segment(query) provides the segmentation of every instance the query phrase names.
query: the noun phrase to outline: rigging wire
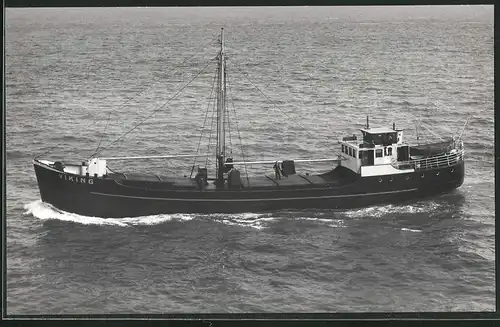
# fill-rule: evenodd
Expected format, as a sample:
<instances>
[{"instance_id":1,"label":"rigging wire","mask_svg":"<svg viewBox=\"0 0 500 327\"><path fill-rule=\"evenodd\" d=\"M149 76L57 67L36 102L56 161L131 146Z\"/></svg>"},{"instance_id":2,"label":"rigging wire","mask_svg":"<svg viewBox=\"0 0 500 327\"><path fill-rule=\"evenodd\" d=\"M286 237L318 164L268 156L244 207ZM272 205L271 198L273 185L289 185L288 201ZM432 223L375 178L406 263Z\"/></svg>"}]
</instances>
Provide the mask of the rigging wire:
<instances>
[{"instance_id":1,"label":"rigging wire","mask_svg":"<svg viewBox=\"0 0 500 327\"><path fill-rule=\"evenodd\" d=\"M153 84L148 86L129 98L121 105L117 108L111 111L111 112L116 111L122 108L133 99L136 98L141 95L146 91L150 89L157 83L160 78L160 76L155 77L157 78L153 78ZM218 37L214 37L207 43L196 49L194 54L185 58L183 61L171 70L169 71L174 71L179 68L183 65L190 59L191 59L197 55L199 49L203 50L213 43L213 41ZM95 151L95 153L97 153L101 143L103 136L101 136L101 138L97 147ZM107 127L109 122L110 114L106 123L105 129L105 131Z\"/></svg>"},{"instance_id":2,"label":"rigging wire","mask_svg":"<svg viewBox=\"0 0 500 327\"><path fill-rule=\"evenodd\" d=\"M227 119L227 123L229 138L230 150L230 154L232 158L232 149L233 147L232 142L231 127L230 120L229 109L227 105L226 105L224 109ZM225 80L226 82L226 87L228 83L227 81L227 75ZM225 104L226 104L225 100L224 103ZM224 94L225 96L227 95L225 94Z\"/></svg>"},{"instance_id":3,"label":"rigging wire","mask_svg":"<svg viewBox=\"0 0 500 327\"><path fill-rule=\"evenodd\" d=\"M209 96L209 99L206 111L202 128L200 136L197 147L196 153L200 152L199 151L203 135L203 133L205 129L205 125L207 120L208 114L209 111L212 98L213 91L214 91L217 74L215 74L214 77L212 85L211 92ZM190 177L192 177L192 176L196 162L197 157L194 157L193 164L193 168L192 168Z\"/></svg>"},{"instance_id":4,"label":"rigging wire","mask_svg":"<svg viewBox=\"0 0 500 327\"><path fill-rule=\"evenodd\" d=\"M421 129L419 132L419 126L424 128L426 129L433 135L444 141L442 137L435 133L430 129L431 126L427 124L422 122L420 117L417 117L417 116L410 113L408 114L414 117L415 123L415 129L416 133L417 143L418 145L418 139L419 141L421 135L423 135ZM451 134L454 139L457 135L456 134L452 134L453 133L452 131L447 128L443 126L439 126L446 132ZM466 122L468 121L471 115L470 113L467 117Z\"/></svg>"},{"instance_id":5,"label":"rigging wire","mask_svg":"<svg viewBox=\"0 0 500 327\"><path fill-rule=\"evenodd\" d=\"M230 152L231 158L232 156L232 147L233 149L232 140L231 130L230 119L229 110L225 100L224 98L224 103L225 107L224 109L227 119L227 124L229 136ZM225 65L224 77L225 85L226 87L228 83L227 78L228 80L227 67L226 65ZM227 98L225 91L224 92L224 96ZM225 60L227 58L226 56Z\"/></svg>"},{"instance_id":6,"label":"rigging wire","mask_svg":"<svg viewBox=\"0 0 500 327\"><path fill-rule=\"evenodd\" d=\"M66 140L62 141L50 148L46 151L34 157L34 159L37 159L42 156L50 152L54 149L66 142ZM85 130L92 125L93 125L96 123L93 121L91 122L82 128Z\"/></svg>"},{"instance_id":7,"label":"rigging wire","mask_svg":"<svg viewBox=\"0 0 500 327\"><path fill-rule=\"evenodd\" d=\"M147 90L153 87L153 86L161 77L157 77L152 80L154 80L153 85L150 85L129 98L121 105L116 109L113 110L109 113L102 114L103 118L104 117L108 116L107 121L105 128L106 129L110 120L111 114L120 109L133 99L143 93ZM218 38L218 36L216 36L205 44L201 46L196 49L194 54L185 58L182 62L169 71L172 71L178 69L190 59L191 59L197 55L198 50L203 50L213 43L214 40ZM35 156L35 160L36 159L48 153L61 145L67 141L62 141L41 154ZM92 125L96 123L101 116L99 113L96 118L82 129L85 130ZM103 134L95 151L97 154L101 143L103 136ZM103 62L103 64L98 66L98 68L103 66L102 65L107 62ZM81 89L78 94L82 92Z\"/></svg>"},{"instance_id":8,"label":"rigging wire","mask_svg":"<svg viewBox=\"0 0 500 327\"><path fill-rule=\"evenodd\" d=\"M97 152L99 148L104 137L104 132L102 132L100 137L99 142L94 152ZM112 111L111 111L108 116L104 130L105 132L108 126Z\"/></svg>"},{"instance_id":9,"label":"rigging wire","mask_svg":"<svg viewBox=\"0 0 500 327\"><path fill-rule=\"evenodd\" d=\"M227 82L227 83L232 101L231 102L235 119L236 126L239 139L240 143L241 153L245 171L246 176L247 180L248 186L250 186L249 178L247 168L246 161L243 149L243 143L242 141L240 132L238 122L236 111L234 105L234 99L229 79L228 77Z\"/></svg>"},{"instance_id":10,"label":"rigging wire","mask_svg":"<svg viewBox=\"0 0 500 327\"><path fill-rule=\"evenodd\" d=\"M213 127L215 118L215 114L216 110L215 105L216 107L215 101L213 101L212 113L210 130L208 143L207 148L207 152L205 153L210 153L210 148L213 131ZM205 166L208 167L208 163L209 157L207 156L205 160Z\"/></svg>"},{"instance_id":11,"label":"rigging wire","mask_svg":"<svg viewBox=\"0 0 500 327\"><path fill-rule=\"evenodd\" d=\"M420 125L432 132L429 128L430 126L430 125L422 123L421 121L420 124ZM469 114L466 121L470 118L470 116ZM448 130L446 131L451 133L451 131ZM432 134L436 136L438 135L434 134ZM443 126L440 127L443 128ZM454 134L453 136L455 136Z\"/></svg>"},{"instance_id":12,"label":"rigging wire","mask_svg":"<svg viewBox=\"0 0 500 327\"><path fill-rule=\"evenodd\" d=\"M464 124L463 128L457 140L460 141L461 141L462 136L465 130L467 124L471 115L469 114L467 118L465 123Z\"/></svg>"},{"instance_id":13,"label":"rigging wire","mask_svg":"<svg viewBox=\"0 0 500 327\"><path fill-rule=\"evenodd\" d=\"M259 92L263 95L279 110L286 116L301 128L308 134L312 137L314 137L310 132L295 120L287 114L280 108L265 94L249 79L248 74L249 73L244 72L233 60L228 58L236 67L247 79Z\"/></svg>"},{"instance_id":14,"label":"rigging wire","mask_svg":"<svg viewBox=\"0 0 500 327\"><path fill-rule=\"evenodd\" d=\"M233 149L232 140L231 128L230 119L229 110L226 105L226 107L225 110L227 114L227 121L229 137L230 150L230 154L232 157L232 147Z\"/></svg>"},{"instance_id":15,"label":"rigging wire","mask_svg":"<svg viewBox=\"0 0 500 327\"><path fill-rule=\"evenodd\" d=\"M152 112L152 113L135 125L130 129L115 140L107 145L105 148L106 148L114 144L125 137L127 135L138 127L143 123L154 115L158 112L165 106L169 103L180 93L196 79L210 64L213 60L212 58L211 60L209 60L206 66L201 70L185 85L178 91L166 102L157 109ZM93 154L91 157L93 157L98 153L104 149L101 149Z\"/></svg>"},{"instance_id":16,"label":"rigging wire","mask_svg":"<svg viewBox=\"0 0 500 327\"><path fill-rule=\"evenodd\" d=\"M421 122L420 121L420 126L421 126L428 130L432 135L436 136L443 141L445 140L442 137L435 133L431 130L424 124Z\"/></svg>"},{"instance_id":17,"label":"rigging wire","mask_svg":"<svg viewBox=\"0 0 500 327\"><path fill-rule=\"evenodd\" d=\"M417 141L417 145L419 145L420 135L418 127L419 121L417 117L415 120L416 137Z\"/></svg>"}]
</instances>

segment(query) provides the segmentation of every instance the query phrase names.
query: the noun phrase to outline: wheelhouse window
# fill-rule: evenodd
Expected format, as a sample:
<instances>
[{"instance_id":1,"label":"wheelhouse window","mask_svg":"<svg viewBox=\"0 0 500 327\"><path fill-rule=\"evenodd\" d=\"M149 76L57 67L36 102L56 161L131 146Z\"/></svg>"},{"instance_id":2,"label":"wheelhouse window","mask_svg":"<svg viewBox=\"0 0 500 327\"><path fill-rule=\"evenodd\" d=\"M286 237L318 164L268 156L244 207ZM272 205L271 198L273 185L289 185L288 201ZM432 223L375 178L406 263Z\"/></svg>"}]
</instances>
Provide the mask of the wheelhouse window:
<instances>
[{"instance_id":1,"label":"wheelhouse window","mask_svg":"<svg viewBox=\"0 0 500 327\"><path fill-rule=\"evenodd\" d=\"M376 157L379 158L383 156L383 154L382 149L377 149L376 152Z\"/></svg>"},{"instance_id":2,"label":"wheelhouse window","mask_svg":"<svg viewBox=\"0 0 500 327\"><path fill-rule=\"evenodd\" d=\"M387 152L388 156L392 156L392 147L388 147Z\"/></svg>"},{"instance_id":3,"label":"wheelhouse window","mask_svg":"<svg viewBox=\"0 0 500 327\"><path fill-rule=\"evenodd\" d=\"M363 133L363 139L365 143L379 145L385 145L385 146L393 144L397 138L397 132L390 132L392 133L375 134Z\"/></svg>"},{"instance_id":4,"label":"wheelhouse window","mask_svg":"<svg viewBox=\"0 0 500 327\"><path fill-rule=\"evenodd\" d=\"M346 145L342 144L342 152L345 153L345 146Z\"/></svg>"},{"instance_id":5,"label":"wheelhouse window","mask_svg":"<svg viewBox=\"0 0 500 327\"><path fill-rule=\"evenodd\" d=\"M362 153L363 152L359 151L358 156L359 159L362 159Z\"/></svg>"},{"instance_id":6,"label":"wheelhouse window","mask_svg":"<svg viewBox=\"0 0 500 327\"><path fill-rule=\"evenodd\" d=\"M353 157L356 158L356 151L357 150L353 149Z\"/></svg>"},{"instance_id":7,"label":"wheelhouse window","mask_svg":"<svg viewBox=\"0 0 500 327\"><path fill-rule=\"evenodd\" d=\"M352 148L349 147L348 150L349 154L348 152L349 156L352 156Z\"/></svg>"}]
</instances>

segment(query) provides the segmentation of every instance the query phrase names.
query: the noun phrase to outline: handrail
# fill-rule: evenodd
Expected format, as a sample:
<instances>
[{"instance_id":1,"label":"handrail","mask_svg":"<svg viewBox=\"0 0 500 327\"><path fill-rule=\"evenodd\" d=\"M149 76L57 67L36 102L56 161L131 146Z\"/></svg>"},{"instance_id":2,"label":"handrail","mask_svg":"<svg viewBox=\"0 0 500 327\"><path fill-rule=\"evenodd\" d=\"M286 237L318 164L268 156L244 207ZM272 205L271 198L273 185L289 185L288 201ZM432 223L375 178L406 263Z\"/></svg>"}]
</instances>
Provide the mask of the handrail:
<instances>
[{"instance_id":1,"label":"handrail","mask_svg":"<svg viewBox=\"0 0 500 327\"><path fill-rule=\"evenodd\" d=\"M145 156L123 157L107 157L97 158L95 159L108 160L126 160L147 159L163 159L184 158L203 157L207 157L211 155L212 154L180 154L178 155L171 155L149 156Z\"/></svg>"},{"instance_id":2,"label":"handrail","mask_svg":"<svg viewBox=\"0 0 500 327\"><path fill-rule=\"evenodd\" d=\"M412 168L416 170L425 170L450 166L458 163L463 160L464 153L463 146L461 145L450 152L443 155L412 160L400 162L396 161L395 159L391 160L391 164L394 168L399 169L405 169Z\"/></svg>"},{"instance_id":3,"label":"handrail","mask_svg":"<svg viewBox=\"0 0 500 327\"><path fill-rule=\"evenodd\" d=\"M336 158L314 159L291 159L294 163L301 162L339 162L346 158L342 156ZM245 165L254 164L268 164L277 163L281 163L285 160L264 160L260 161L256 161L234 162L227 162L223 164L226 165L230 165L247 164Z\"/></svg>"}]
</instances>

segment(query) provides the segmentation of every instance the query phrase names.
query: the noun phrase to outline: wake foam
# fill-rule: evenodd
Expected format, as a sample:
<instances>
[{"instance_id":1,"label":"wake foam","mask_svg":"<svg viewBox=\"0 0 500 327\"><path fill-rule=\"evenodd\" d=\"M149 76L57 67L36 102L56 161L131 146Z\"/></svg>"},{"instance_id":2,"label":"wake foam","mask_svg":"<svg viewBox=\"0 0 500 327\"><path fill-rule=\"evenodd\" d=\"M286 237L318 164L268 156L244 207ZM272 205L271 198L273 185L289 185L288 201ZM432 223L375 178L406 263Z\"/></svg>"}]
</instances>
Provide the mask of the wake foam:
<instances>
[{"instance_id":1,"label":"wake foam","mask_svg":"<svg viewBox=\"0 0 500 327\"><path fill-rule=\"evenodd\" d=\"M298 221L302 220L311 221L322 223L328 225L329 227L340 228L346 227L342 219L331 219L308 217L293 217L273 216L269 216L269 214L247 213L240 214L234 214L230 216L212 216L213 221L217 221L224 224L244 227L248 227L260 230L269 227L268 225L272 222L279 221Z\"/></svg>"},{"instance_id":2,"label":"wake foam","mask_svg":"<svg viewBox=\"0 0 500 327\"><path fill-rule=\"evenodd\" d=\"M225 215L218 215L213 218L214 220L227 225L232 225L237 226L254 228L259 230L265 228L267 223L279 219L276 217L270 217L265 214L251 213L242 213L240 214L233 214L229 216Z\"/></svg>"},{"instance_id":3,"label":"wake foam","mask_svg":"<svg viewBox=\"0 0 500 327\"><path fill-rule=\"evenodd\" d=\"M401 228L402 231L418 232L422 232L422 230L413 229L405 228Z\"/></svg>"},{"instance_id":4,"label":"wake foam","mask_svg":"<svg viewBox=\"0 0 500 327\"><path fill-rule=\"evenodd\" d=\"M188 214L163 214L137 217L117 218L107 218L84 216L60 210L47 203L38 200L24 205L25 215L30 215L41 220L57 220L71 222L86 225L111 225L125 227L143 225L157 225L169 221L188 221L197 218L206 219L224 224L252 228L260 230L267 227L271 222L279 220L304 220L322 223L330 227L337 228L347 227L342 219L334 219L310 217L288 217L272 216L268 213L249 213L233 214L229 215L225 214L210 214L206 215ZM369 207L356 210L349 210L342 213L342 215L352 218L374 217L379 218L385 215L395 214L431 212L439 206L435 203L431 202L423 205L409 205L399 206L395 205L377 206ZM415 230L402 227L402 231L421 232L421 230Z\"/></svg>"},{"instance_id":5,"label":"wake foam","mask_svg":"<svg viewBox=\"0 0 500 327\"><path fill-rule=\"evenodd\" d=\"M356 210L349 210L342 213L346 216L350 218L358 218L367 217L379 218L386 215L397 214L403 214L424 213L431 212L435 210L438 206L438 204L434 202L428 202L421 205L393 205L373 206Z\"/></svg>"},{"instance_id":6,"label":"wake foam","mask_svg":"<svg viewBox=\"0 0 500 327\"><path fill-rule=\"evenodd\" d=\"M327 224L330 227L338 228L342 228L346 227L344 224L344 220L340 219L329 219L323 218L305 217L301 217L297 218L293 218L302 220L318 222Z\"/></svg>"},{"instance_id":7,"label":"wake foam","mask_svg":"<svg viewBox=\"0 0 500 327\"><path fill-rule=\"evenodd\" d=\"M56 220L67 221L87 225L111 225L124 227L136 225L155 225L163 223L167 221L176 220L186 221L194 219L195 215L189 214L166 214L146 216L122 218L105 218L84 216L63 211L56 208L49 204L45 203L39 200L24 205L25 215L31 215L42 220Z\"/></svg>"},{"instance_id":8,"label":"wake foam","mask_svg":"<svg viewBox=\"0 0 500 327\"><path fill-rule=\"evenodd\" d=\"M222 215L209 215L212 220L228 225L231 225L244 227L248 227L260 230L269 227L270 222L281 221L298 221L302 220L318 222L328 225L329 227L340 228L345 227L343 219L331 219L308 217L295 217L273 216L268 213L240 213L242 214Z\"/></svg>"}]
</instances>

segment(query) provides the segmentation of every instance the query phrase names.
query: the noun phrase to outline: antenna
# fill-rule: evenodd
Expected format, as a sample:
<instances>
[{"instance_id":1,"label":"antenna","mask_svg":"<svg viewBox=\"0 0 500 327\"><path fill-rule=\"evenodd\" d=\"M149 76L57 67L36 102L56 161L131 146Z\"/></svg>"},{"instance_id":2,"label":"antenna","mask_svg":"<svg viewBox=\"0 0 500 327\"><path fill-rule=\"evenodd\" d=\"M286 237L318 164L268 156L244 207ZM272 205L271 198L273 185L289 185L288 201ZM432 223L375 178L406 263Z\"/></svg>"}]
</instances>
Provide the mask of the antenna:
<instances>
[{"instance_id":1,"label":"antenna","mask_svg":"<svg viewBox=\"0 0 500 327\"><path fill-rule=\"evenodd\" d=\"M419 145L419 124L418 117L415 122L416 130L417 141L417 145Z\"/></svg>"}]
</instances>

